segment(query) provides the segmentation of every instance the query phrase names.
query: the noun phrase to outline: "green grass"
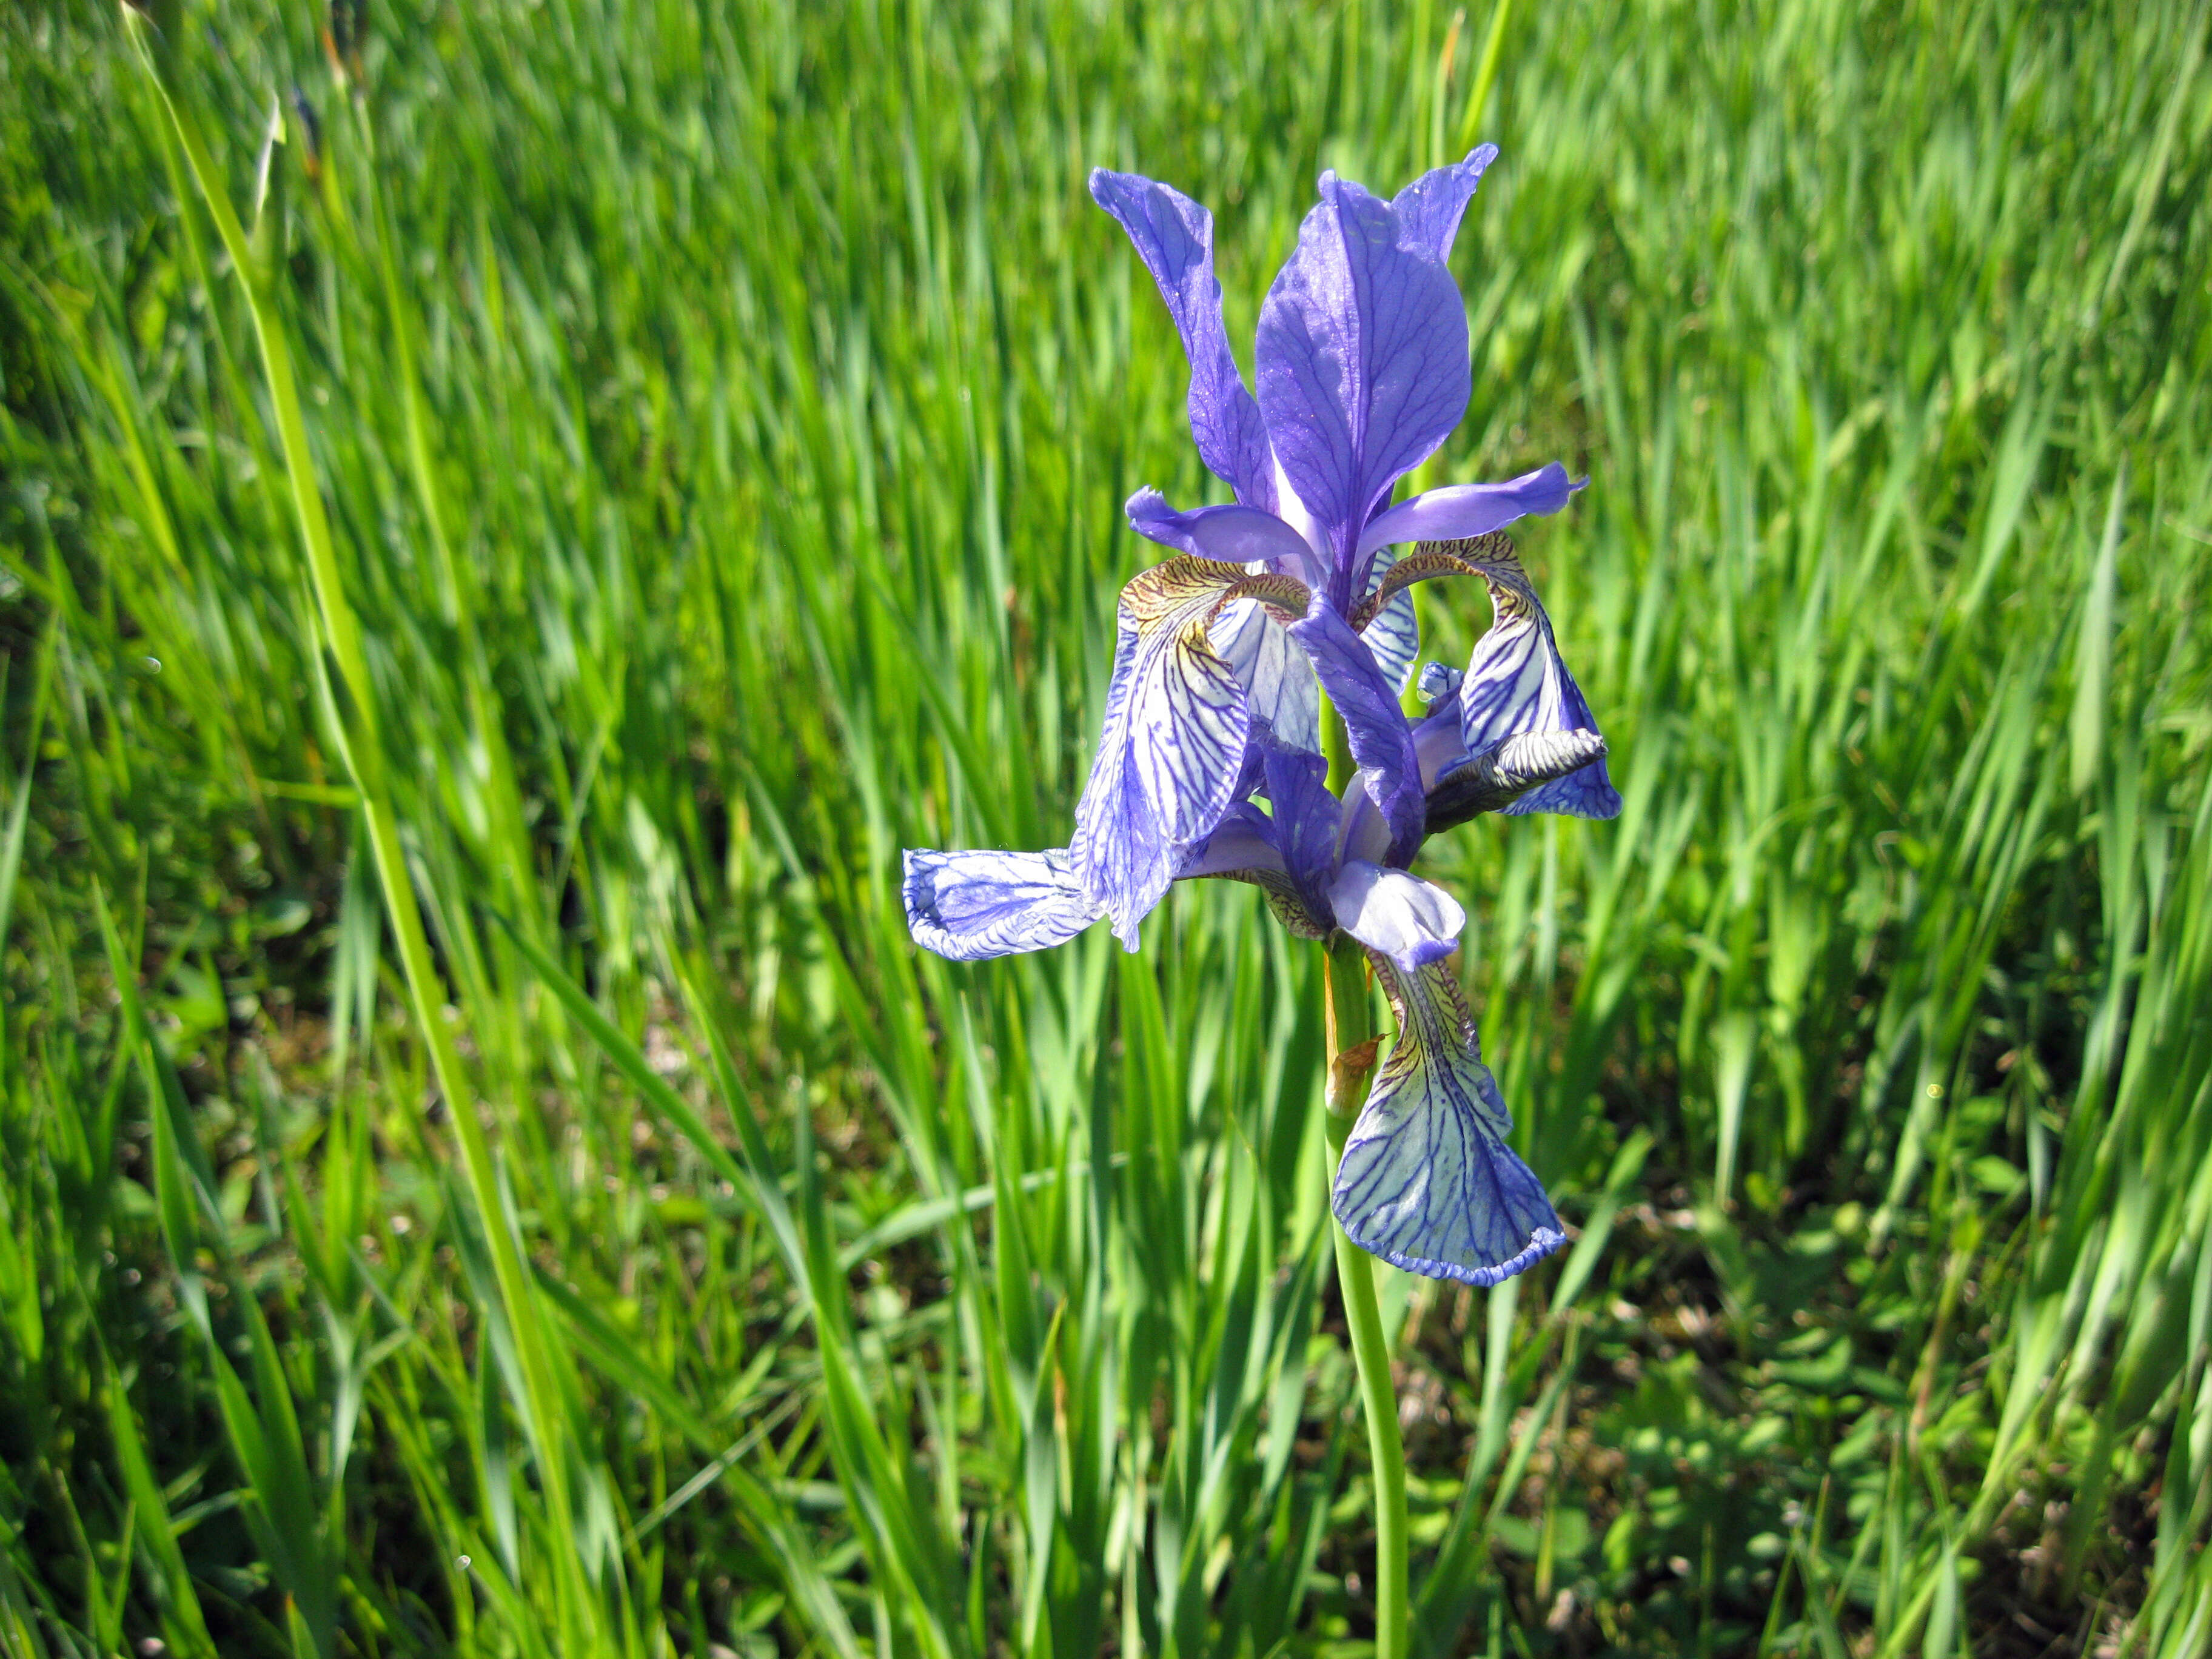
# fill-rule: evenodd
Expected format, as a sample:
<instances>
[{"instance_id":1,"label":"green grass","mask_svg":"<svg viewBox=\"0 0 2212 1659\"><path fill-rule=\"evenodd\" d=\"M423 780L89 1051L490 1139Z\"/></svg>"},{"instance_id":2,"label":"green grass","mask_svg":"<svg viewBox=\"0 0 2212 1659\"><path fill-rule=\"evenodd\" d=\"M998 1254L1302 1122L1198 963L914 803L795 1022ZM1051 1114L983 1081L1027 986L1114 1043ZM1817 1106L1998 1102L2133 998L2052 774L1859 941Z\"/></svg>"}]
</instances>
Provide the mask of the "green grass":
<instances>
[{"instance_id":1,"label":"green grass","mask_svg":"<svg viewBox=\"0 0 2212 1659\"><path fill-rule=\"evenodd\" d=\"M1501 477L1559 456L1595 482L1522 542L1614 752L1620 821L1479 820L1427 855L1474 917L1462 963L1528 1152L1581 1236L1565 1255L1488 1294L1392 1276L1421 1650L1431 1655L2197 1655L2212 1631L2212 94L2203 7L1516 6L1484 108L1466 108L1492 14L1414 5L372 5L350 88L333 84L315 11L186 3L159 39L174 123L118 15L40 15L0 42L0 642L6 653L0 780L0 1651L352 1655L1288 1653L1356 1650L1372 1632L1370 1485L1322 1206L1320 959L1227 884L1178 891L1126 959L1101 935L1042 957L963 969L913 951L895 892L902 845L1059 845L1096 735L1115 588L1146 560L1119 504L1140 483L1199 499L1175 338L1137 262L1083 192L1091 164L1139 167L1215 206L1233 339L1249 328L1322 165L1393 188L1468 126L1502 145L1455 257L1475 329L1475 401L1437 477ZM1479 592L1429 590L1430 656L1460 657L1486 620ZM277 94L289 121L258 210L255 156Z\"/></svg>"}]
</instances>

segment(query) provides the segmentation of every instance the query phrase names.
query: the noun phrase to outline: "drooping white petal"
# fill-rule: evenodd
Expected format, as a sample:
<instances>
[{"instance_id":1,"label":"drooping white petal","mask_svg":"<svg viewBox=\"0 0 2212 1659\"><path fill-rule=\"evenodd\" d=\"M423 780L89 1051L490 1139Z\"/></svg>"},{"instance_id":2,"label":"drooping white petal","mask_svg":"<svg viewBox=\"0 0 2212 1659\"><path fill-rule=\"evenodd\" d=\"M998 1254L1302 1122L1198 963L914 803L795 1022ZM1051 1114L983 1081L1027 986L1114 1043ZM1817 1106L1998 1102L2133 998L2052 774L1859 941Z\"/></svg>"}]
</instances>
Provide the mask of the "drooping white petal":
<instances>
[{"instance_id":1,"label":"drooping white petal","mask_svg":"<svg viewBox=\"0 0 2212 1659\"><path fill-rule=\"evenodd\" d=\"M1411 975L1382 957L1376 966L1397 1018L1400 1030L1346 1145L1332 1194L1332 1209L1355 1243L1397 1267L1426 1275L1490 1286L1525 1269L1565 1242L1559 1218L1540 1184L1506 1143L1512 1122L1495 1080L1481 1060L1473 1018L1448 964L1439 960Z\"/></svg>"},{"instance_id":2,"label":"drooping white petal","mask_svg":"<svg viewBox=\"0 0 2212 1659\"><path fill-rule=\"evenodd\" d=\"M1170 885L1179 854L1212 831L1230 804L1241 772L1249 724L1249 697L1234 669L1210 641L1208 622L1230 590L1248 576L1243 567L1187 556L1170 559L1142 573L1125 587L1118 607L1116 652L1100 747L1078 809L1069 857L1083 888L1106 908L1124 945L1135 949L1138 925Z\"/></svg>"}]
</instances>

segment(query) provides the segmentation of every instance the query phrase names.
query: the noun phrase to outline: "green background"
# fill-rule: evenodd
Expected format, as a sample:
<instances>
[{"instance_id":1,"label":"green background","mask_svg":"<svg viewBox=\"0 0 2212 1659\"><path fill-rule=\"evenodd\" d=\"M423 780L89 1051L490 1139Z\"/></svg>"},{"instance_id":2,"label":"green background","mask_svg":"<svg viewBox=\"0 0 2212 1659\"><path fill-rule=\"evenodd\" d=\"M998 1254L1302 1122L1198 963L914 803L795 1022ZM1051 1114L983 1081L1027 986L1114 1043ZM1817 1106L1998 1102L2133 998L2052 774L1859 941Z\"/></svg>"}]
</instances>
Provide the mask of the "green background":
<instances>
[{"instance_id":1,"label":"green background","mask_svg":"<svg viewBox=\"0 0 2212 1659\"><path fill-rule=\"evenodd\" d=\"M1202 500L1175 337L1138 261L1083 187L1094 163L1164 177L1211 205L1239 351L1322 166L1389 191L1475 135L1501 145L1454 254L1474 332L1474 398L1433 480L1504 477L1559 458L1594 483L1520 541L1613 749L1620 820L1482 819L1431 844L1422 867L1468 906L1462 969L1528 1155L1579 1239L1494 1292L1387 1277L1412 1480L1419 1650L1432 1654L2197 1655L2212 1633L2212 97L2203 7L1660 3L1516 7L1476 109L1488 5L516 3L263 9L193 1L148 35L107 7L20 13L0 41L0 644L6 654L0 785L0 1648L28 1654L998 1654L1356 1652L1372 1628L1370 1491L1322 1203L1319 957L1226 884L1178 890L1126 958L1099 930L1048 956L957 969L912 949L896 890L901 847L1063 845L1099 718L1116 587L1149 559L1119 506L1141 483ZM367 682L361 702L309 579L314 501ZM1426 588L1427 656L1464 659L1486 601ZM255 310L298 383L298 422L275 399ZM246 239L227 248L179 131ZM409 951L390 882L420 904L430 948Z\"/></svg>"}]
</instances>

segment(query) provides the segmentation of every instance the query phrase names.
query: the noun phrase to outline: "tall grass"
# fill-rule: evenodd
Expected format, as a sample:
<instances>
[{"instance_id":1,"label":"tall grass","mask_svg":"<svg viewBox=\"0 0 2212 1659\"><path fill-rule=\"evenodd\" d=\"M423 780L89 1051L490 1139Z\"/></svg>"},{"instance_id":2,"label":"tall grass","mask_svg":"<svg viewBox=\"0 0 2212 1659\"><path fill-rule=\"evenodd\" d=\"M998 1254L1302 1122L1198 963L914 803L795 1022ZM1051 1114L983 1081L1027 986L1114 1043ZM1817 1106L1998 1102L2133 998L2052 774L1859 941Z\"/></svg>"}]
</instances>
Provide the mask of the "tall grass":
<instances>
[{"instance_id":1,"label":"tall grass","mask_svg":"<svg viewBox=\"0 0 2212 1659\"><path fill-rule=\"evenodd\" d=\"M1060 1653L1353 1651L1373 1620L1371 1498L1322 1206L1320 965L1242 890L1179 892L1132 958L1096 937L1045 957L963 969L913 951L894 891L900 847L1060 842L1100 708L1114 590L1143 560L1118 505L1140 483L1199 499L1172 331L1081 181L1099 161L1168 177L1216 206L1232 337L1243 338L1322 165L1389 188L1472 131L1502 144L1455 259L1474 323L1476 399L1437 476L1500 476L1559 455L1595 483L1526 547L1617 757L1620 821L1477 823L1430 854L1474 917L1462 962L1528 1153L1581 1235L1564 1260L1487 1294L1392 1276L1420 1638L1431 1653L2197 1654L2212 1632L2212 690L2208 680L2212 98L2203 8L1523 8L1133 6L546 4L167 11L140 58L119 16L39 17L0 46L5 738L0 775L0 1647L28 1654ZM1461 656L1486 620L1475 592L1426 593L1431 656Z\"/></svg>"}]
</instances>

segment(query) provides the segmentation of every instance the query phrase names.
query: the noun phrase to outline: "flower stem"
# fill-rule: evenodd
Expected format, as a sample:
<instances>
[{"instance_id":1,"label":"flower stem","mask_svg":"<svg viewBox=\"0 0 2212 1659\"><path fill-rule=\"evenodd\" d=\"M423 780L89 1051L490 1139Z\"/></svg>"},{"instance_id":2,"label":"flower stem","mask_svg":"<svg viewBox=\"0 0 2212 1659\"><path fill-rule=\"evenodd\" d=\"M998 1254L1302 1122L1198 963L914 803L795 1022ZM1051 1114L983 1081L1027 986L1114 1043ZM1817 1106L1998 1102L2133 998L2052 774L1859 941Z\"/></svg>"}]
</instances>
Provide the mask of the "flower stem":
<instances>
[{"instance_id":1,"label":"flower stem","mask_svg":"<svg viewBox=\"0 0 2212 1659\"><path fill-rule=\"evenodd\" d=\"M1371 1258L1351 1240L1340 1224L1332 1224L1339 1281L1350 1330L1369 1437L1374 1480L1376 1534L1376 1659L1406 1659L1409 1641L1407 1519L1404 1460L1391 1372L1390 1346L1382 1324ZM1364 951L1357 942L1340 933L1331 939L1327 957L1328 1006L1327 1155L1332 1182L1374 1065L1376 1047Z\"/></svg>"}]
</instances>

